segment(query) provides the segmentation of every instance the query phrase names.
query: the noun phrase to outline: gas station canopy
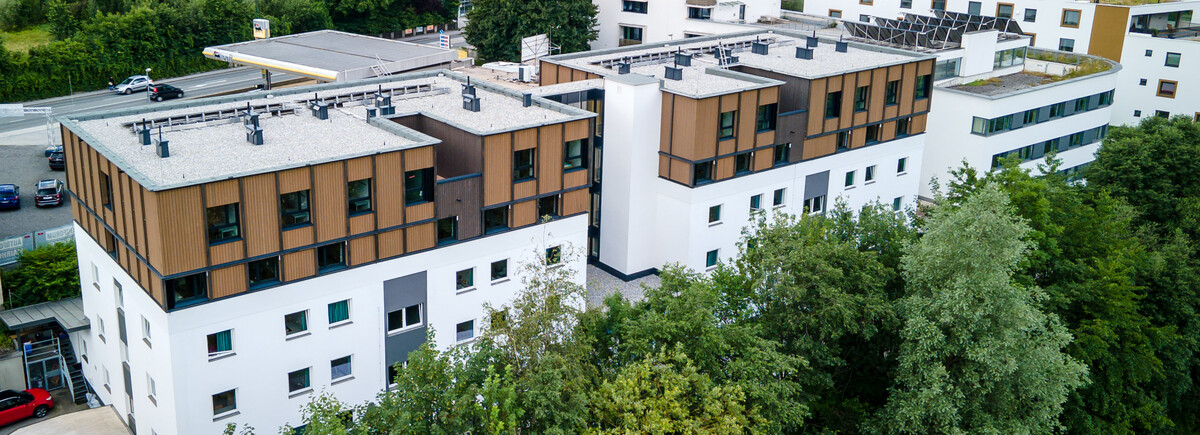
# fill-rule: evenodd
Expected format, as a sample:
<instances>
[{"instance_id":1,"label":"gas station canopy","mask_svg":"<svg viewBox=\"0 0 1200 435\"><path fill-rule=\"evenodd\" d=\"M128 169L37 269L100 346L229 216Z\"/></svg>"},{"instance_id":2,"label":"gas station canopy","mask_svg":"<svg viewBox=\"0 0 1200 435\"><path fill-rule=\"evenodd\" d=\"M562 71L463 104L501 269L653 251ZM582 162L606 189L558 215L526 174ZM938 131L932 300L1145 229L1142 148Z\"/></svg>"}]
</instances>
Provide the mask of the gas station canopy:
<instances>
[{"instance_id":1,"label":"gas station canopy","mask_svg":"<svg viewBox=\"0 0 1200 435\"><path fill-rule=\"evenodd\" d=\"M236 65L243 65L308 77L325 82L345 81L433 68L446 67L459 56L455 50L330 30L317 31L204 48L203 53L206 57Z\"/></svg>"}]
</instances>

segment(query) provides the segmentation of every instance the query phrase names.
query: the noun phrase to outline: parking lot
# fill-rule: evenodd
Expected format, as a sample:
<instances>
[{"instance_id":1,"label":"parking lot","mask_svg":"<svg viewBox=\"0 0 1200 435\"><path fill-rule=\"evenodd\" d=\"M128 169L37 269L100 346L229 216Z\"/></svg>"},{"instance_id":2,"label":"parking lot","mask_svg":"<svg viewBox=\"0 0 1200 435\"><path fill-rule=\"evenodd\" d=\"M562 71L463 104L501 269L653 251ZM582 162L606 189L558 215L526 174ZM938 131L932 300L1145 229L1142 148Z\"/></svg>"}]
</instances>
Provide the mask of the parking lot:
<instances>
[{"instance_id":1,"label":"parking lot","mask_svg":"<svg viewBox=\"0 0 1200 435\"><path fill-rule=\"evenodd\" d=\"M20 189L21 208L17 210L0 210L0 238L5 238L69 224L72 220L69 199L61 206L46 208L39 208L35 206L36 183L41 180L55 178L66 182L66 172L50 170L44 152L46 147L42 145L28 146L7 145L0 147L0 184L16 184Z\"/></svg>"}]
</instances>

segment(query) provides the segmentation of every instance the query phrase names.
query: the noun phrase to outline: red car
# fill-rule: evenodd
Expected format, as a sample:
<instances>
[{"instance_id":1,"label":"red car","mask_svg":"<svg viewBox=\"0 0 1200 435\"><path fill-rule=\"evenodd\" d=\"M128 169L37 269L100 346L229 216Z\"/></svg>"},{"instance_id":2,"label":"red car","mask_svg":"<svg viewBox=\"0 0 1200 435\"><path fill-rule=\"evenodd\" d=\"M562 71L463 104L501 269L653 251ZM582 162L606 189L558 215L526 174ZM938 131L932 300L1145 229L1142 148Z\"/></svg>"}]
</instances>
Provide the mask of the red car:
<instances>
[{"instance_id":1,"label":"red car","mask_svg":"<svg viewBox=\"0 0 1200 435\"><path fill-rule=\"evenodd\" d=\"M31 417L41 418L46 416L54 405L52 396L45 389L34 388L19 392L11 390L0 391L0 426L7 425Z\"/></svg>"}]
</instances>

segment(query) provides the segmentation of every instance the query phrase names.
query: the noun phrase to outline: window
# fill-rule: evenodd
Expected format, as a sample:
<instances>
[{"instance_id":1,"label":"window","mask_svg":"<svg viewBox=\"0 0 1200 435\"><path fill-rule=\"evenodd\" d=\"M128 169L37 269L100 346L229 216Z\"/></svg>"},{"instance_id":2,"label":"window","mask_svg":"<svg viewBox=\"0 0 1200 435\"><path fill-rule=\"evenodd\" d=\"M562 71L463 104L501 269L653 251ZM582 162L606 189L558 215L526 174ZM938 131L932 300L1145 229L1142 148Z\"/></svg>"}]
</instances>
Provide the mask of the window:
<instances>
[{"instance_id":1,"label":"window","mask_svg":"<svg viewBox=\"0 0 1200 435\"><path fill-rule=\"evenodd\" d=\"M1144 56L1147 57L1151 57L1153 54L1153 50L1149 49L1147 49L1146 51L1145 49Z\"/></svg>"},{"instance_id":2,"label":"window","mask_svg":"<svg viewBox=\"0 0 1200 435\"><path fill-rule=\"evenodd\" d=\"M749 173L751 169L750 165L751 157L751 153L743 153L735 156L735 174L739 175Z\"/></svg>"},{"instance_id":3,"label":"window","mask_svg":"<svg viewBox=\"0 0 1200 435\"><path fill-rule=\"evenodd\" d=\"M316 251L318 271L321 272L343 268L346 264L345 259L345 244L341 242L316 247Z\"/></svg>"},{"instance_id":4,"label":"window","mask_svg":"<svg viewBox=\"0 0 1200 435\"><path fill-rule=\"evenodd\" d=\"M278 257L271 257L253 261L247 263L247 270L249 282L249 289L261 288L279 282L279 270L278 265L279 261Z\"/></svg>"},{"instance_id":5,"label":"window","mask_svg":"<svg viewBox=\"0 0 1200 435\"><path fill-rule=\"evenodd\" d=\"M785 188L782 188L774 190L773 195L773 206L780 206L784 204L785 194L786 190Z\"/></svg>"},{"instance_id":6,"label":"window","mask_svg":"<svg viewBox=\"0 0 1200 435\"><path fill-rule=\"evenodd\" d=\"M99 323L99 334L98 334L101 341L106 342L104 335L105 333L105 325L104 321L102 317L98 317L97 319Z\"/></svg>"},{"instance_id":7,"label":"window","mask_svg":"<svg viewBox=\"0 0 1200 435\"><path fill-rule=\"evenodd\" d=\"M224 392L212 395L213 411L214 416L225 414L236 410L236 390L229 390Z\"/></svg>"},{"instance_id":8,"label":"window","mask_svg":"<svg viewBox=\"0 0 1200 435\"><path fill-rule=\"evenodd\" d=\"M283 229L293 228L310 223L309 189L295 192L280 194L280 204L281 222Z\"/></svg>"},{"instance_id":9,"label":"window","mask_svg":"<svg viewBox=\"0 0 1200 435\"><path fill-rule=\"evenodd\" d=\"M864 176L864 182L873 182L875 178L876 165L871 165L866 168Z\"/></svg>"},{"instance_id":10,"label":"window","mask_svg":"<svg viewBox=\"0 0 1200 435\"><path fill-rule=\"evenodd\" d=\"M1133 116L1136 117L1140 117L1141 115L1141 111L1139 110L1134 110L1134 112Z\"/></svg>"},{"instance_id":11,"label":"window","mask_svg":"<svg viewBox=\"0 0 1200 435\"><path fill-rule=\"evenodd\" d=\"M546 249L545 254L545 261L546 265L554 265L561 264L562 257L561 252L561 246L555 246Z\"/></svg>"},{"instance_id":12,"label":"window","mask_svg":"<svg viewBox=\"0 0 1200 435\"><path fill-rule=\"evenodd\" d=\"M832 18L838 18L838 19L842 18L842 13L840 10L836 10L830 9L828 15Z\"/></svg>"},{"instance_id":13,"label":"window","mask_svg":"<svg viewBox=\"0 0 1200 435\"><path fill-rule=\"evenodd\" d=\"M757 194L750 197L750 211L756 211L761 210L762 194Z\"/></svg>"},{"instance_id":14,"label":"window","mask_svg":"<svg viewBox=\"0 0 1200 435\"><path fill-rule=\"evenodd\" d=\"M862 14L860 14L859 19L860 22L868 23L872 20L871 19L870 15Z\"/></svg>"},{"instance_id":15,"label":"window","mask_svg":"<svg viewBox=\"0 0 1200 435\"><path fill-rule=\"evenodd\" d=\"M334 325L343 322L347 322L350 320L349 305L349 299L328 304L328 320L330 325Z\"/></svg>"},{"instance_id":16,"label":"window","mask_svg":"<svg viewBox=\"0 0 1200 435\"><path fill-rule=\"evenodd\" d=\"M1082 112L1087 110L1090 102L1090 97L1082 97L1084 98L1079 98L1075 100L1074 108L1075 112Z\"/></svg>"},{"instance_id":17,"label":"window","mask_svg":"<svg viewBox=\"0 0 1200 435\"><path fill-rule=\"evenodd\" d=\"M865 5L871 5L873 4L873 0L859 0L859 3Z\"/></svg>"},{"instance_id":18,"label":"window","mask_svg":"<svg viewBox=\"0 0 1200 435\"><path fill-rule=\"evenodd\" d=\"M707 8L693 7L688 7L688 18L693 19L707 20L711 18L711 9Z\"/></svg>"},{"instance_id":19,"label":"window","mask_svg":"<svg viewBox=\"0 0 1200 435\"><path fill-rule=\"evenodd\" d=\"M289 336L307 331L308 330L307 321L307 310L284 315L285 335Z\"/></svg>"},{"instance_id":20,"label":"window","mask_svg":"<svg viewBox=\"0 0 1200 435\"><path fill-rule=\"evenodd\" d=\"M156 384L155 380L151 377L149 373L146 374L147 384L147 390L148 396L152 402L156 402Z\"/></svg>"},{"instance_id":21,"label":"window","mask_svg":"<svg viewBox=\"0 0 1200 435\"><path fill-rule=\"evenodd\" d=\"M457 241L457 227L458 221L457 216L452 216L437 220L436 225L436 235L438 244L442 244Z\"/></svg>"},{"instance_id":22,"label":"window","mask_svg":"<svg viewBox=\"0 0 1200 435\"><path fill-rule=\"evenodd\" d=\"M756 130L760 132L765 131L775 130L777 119L777 103L770 104L764 105L758 107L756 117Z\"/></svg>"},{"instance_id":23,"label":"window","mask_svg":"<svg viewBox=\"0 0 1200 435\"><path fill-rule=\"evenodd\" d=\"M1039 109L1034 109L1026 110L1023 115L1023 124L1027 125L1037 123L1039 115Z\"/></svg>"},{"instance_id":24,"label":"window","mask_svg":"<svg viewBox=\"0 0 1200 435\"><path fill-rule=\"evenodd\" d=\"M779 144L774 146L773 158L773 165L777 166L788 163L788 156L790 149L790 143L783 144Z\"/></svg>"},{"instance_id":25,"label":"window","mask_svg":"<svg viewBox=\"0 0 1200 435\"><path fill-rule=\"evenodd\" d=\"M936 10L945 10L946 8L946 0L932 0L931 5L931 9Z\"/></svg>"},{"instance_id":26,"label":"window","mask_svg":"<svg viewBox=\"0 0 1200 435\"><path fill-rule=\"evenodd\" d=\"M1065 103L1057 103L1049 106L1050 114L1050 118L1055 118L1064 116L1065 109L1066 105Z\"/></svg>"},{"instance_id":27,"label":"window","mask_svg":"<svg viewBox=\"0 0 1200 435\"><path fill-rule=\"evenodd\" d=\"M855 181L855 171L850 171L846 172L845 177L844 186L849 187L854 185Z\"/></svg>"},{"instance_id":28,"label":"window","mask_svg":"<svg viewBox=\"0 0 1200 435\"><path fill-rule=\"evenodd\" d=\"M535 153L536 149L532 149L519 150L514 152L513 163L513 181L516 182L533 179L535 176L534 164L535 166Z\"/></svg>"},{"instance_id":29,"label":"window","mask_svg":"<svg viewBox=\"0 0 1200 435\"><path fill-rule=\"evenodd\" d=\"M728 139L734 137L735 131L735 127L736 111L720 112L719 119L719 139Z\"/></svg>"},{"instance_id":30,"label":"window","mask_svg":"<svg viewBox=\"0 0 1200 435\"><path fill-rule=\"evenodd\" d=\"M1163 118L1169 118L1170 114L1168 111L1156 110L1155 112L1155 116Z\"/></svg>"},{"instance_id":31,"label":"window","mask_svg":"<svg viewBox=\"0 0 1200 435\"><path fill-rule=\"evenodd\" d=\"M310 367L288 373L288 383L289 393L293 393L310 388Z\"/></svg>"},{"instance_id":32,"label":"window","mask_svg":"<svg viewBox=\"0 0 1200 435\"><path fill-rule=\"evenodd\" d=\"M463 342L474 338L474 320L469 320L456 324L456 342Z\"/></svg>"},{"instance_id":33,"label":"window","mask_svg":"<svg viewBox=\"0 0 1200 435\"><path fill-rule=\"evenodd\" d=\"M407 206L434 201L434 172L433 168L426 168L424 169L409 171L405 172L404 186L405 190L405 205Z\"/></svg>"},{"instance_id":34,"label":"window","mask_svg":"<svg viewBox=\"0 0 1200 435\"><path fill-rule=\"evenodd\" d=\"M1177 82L1173 81L1165 80L1160 79L1158 86L1157 96L1170 98L1174 98L1176 93L1177 87Z\"/></svg>"},{"instance_id":35,"label":"window","mask_svg":"<svg viewBox=\"0 0 1200 435\"><path fill-rule=\"evenodd\" d=\"M352 181L348 183L348 210L351 215L365 213L372 210L371 197L371 179L365 179Z\"/></svg>"},{"instance_id":36,"label":"window","mask_svg":"<svg viewBox=\"0 0 1200 435\"><path fill-rule=\"evenodd\" d=\"M897 197L893 199L892 207L893 211L900 211L902 205L903 199L903 197Z\"/></svg>"},{"instance_id":37,"label":"window","mask_svg":"<svg viewBox=\"0 0 1200 435\"><path fill-rule=\"evenodd\" d=\"M620 36L619 46L623 46L641 44L643 37L643 28L627 26L622 25L620 28L621 38Z\"/></svg>"},{"instance_id":38,"label":"window","mask_svg":"<svg viewBox=\"0 0 1200 435\"><path fill-rule=\"evenodd\" d=\"M105 250L112 258L117 259L117 240L115 236L111 231L105 230Z\"/></svg>"},{"instance_id":39,"label":"window","mask_svg":"<svg viewBox=\"0 0 1200 435\"><path fill-rule=\"evenodd\" d=\"M968 6L967 13L971 15L981 15L981 2L970 1L972 2L968 2Z\"/></svg>"},{"instance_id":40,"label":"window","mask_svg":"<svg viewBox=\"0 0 1200 435\"><path fill-rule=\"evenodd\" d=\"M720 205L709 206L708 217L708 223L712 224L721 222L721 216L722 206Z\"/></svg>"},{"instance_id":41,"label":"window","mask_svg":"<svg viewBox=\"0 0 1200 435\"><path fill-rule=\"evenodd\" d=\"M566 170L578 168L582 168L584 165L584 160L585 150L584 141L580 139L564 142L564 155L563 168Z\"/></svg>"},{"instance_id":42,"label":"window","mask_svg":"<svg viewBox=\"0 0 1200 435\"><path fill-rule=\"evenodd\" d=\"M866 128L865 144L871 144L879 142L880 132L879 133L880 127L879 123L874 125L871 125Z\"/></svg>"},{"instance_id":43,"label":"window","mask_svg":"<svg viewBox=\"0 0 1200 435\"><path fill-rule=\"evenodd\" d=\"M869 86L861 86L856 88L855 92L854 103L854 111L859 112L867 110L869 91Z\"/></svg>"},{"instance_id":44,"label":"window","mask_svg":"<svg viewBox=\"0 0 1200 435\"><path fill-rule=\"evenodd\" d=\"M387 327L389 333L396 332L420 325L422 321L422 304L413 305L394 311L388 313L387 318Z\"/></svg>"},{"instance_id":45,"label":"window","mask_svg":"<svg viewBox=\"0 0 1200 435\"><path fill-rule=\"evenodd\" d=\"M1104 92L1105 93L1098 94L1098 105L1102 107L1111 105L1113 96L1115 90Z\"/></svg>"},{"instance_id":46,"label":"window","mask_svg":"<svg viewBox=\"0 0 1200 435\"><path fill-rule=\"evenodd\" d=\"M646 14L647 12L647 2L641 1L636 1L625 0L623 3L623 12L628 12Z\"/></svg>"},{"instance_id":47,"label":"window","mask_svg":"<svg viewBox=\"0 0 1200 435\"><path fill-rule=\"evenodd\" d=\"M114 278L113 283L115 306L119 307L123 307L123 289L120 283Z\"/></svg>"},{"instance_id":48,"label":"window","mask_svg":"<svg viewBox=\"0 0 1200 435\"><path fill-rule=\"evenodd\" d=\"M705 259L706 268L712 268L716 267L719 260L719 250L711 250L706 253L706 261Z\"/></svg>"},{"instance_id":49,"label":"window","mask_svg":"<svg viewBox=\"0 0 1200 435\"><path fill-rule=\"evenodd\" d=\"M1014 6L1011 4L998 3L997 8L997 17L1007 18L1011 19L1013 15L1014 10Z\"/></svg>"},{"instance_id":50,"label":"window","mask_svg":"<svg viewBox=\"0 0 1200 435\"><path fill-rule=\"evenodd\" d=\"M102 205L112 211L112 198L111 177L107 174L100 172L100 193Z\"/></svg>"},{"instance_id":51,"label":"window","mask_svg":"<svg viewBox=\"0 0 1200 435\"><path fill-rule=\"evenodd\" d=\"M1074 43L1073 39L1064 38L1060 38L1059 49L1060 51L1073 52Z\"/></svg>"},{"instance_id":52,"label":"window","mask_svg":"<svg viewBox=\"0 0 1200 435\"><path fill-rule=\"evenodd\" d=\"M508 205L500 207L484 210L483 214L484 232L486 234L490 234L508 229Z\"/></svg>"},{"instance_id":53,"label":"window","mask_svg":"<svg viewBox=\"0 0 1200 435\"><path fill-rule=\"evenodd\" d=\"M848 150L850 143L850 132L846 131L837 133L836 139L836 150L841 151Z\"/></svg>"},{"instance_id":54,"label":"window","mask_svg":"<svg viewBox=\"0 0 1200 435\"><path fill-rule=\"evenodd\" d=\"M906 168L907 158L905 158L907 157L898 159L896 173L901 174L906 173L907 167Z\"/></svg>"},{"instance_id":55,"label":"window","mask_svg":"<svg viewBox=\"0 0 1200 435\"><path fill-rule=\"evenodd\" d=\"M912 7L912 0L901 0L900 4L900 8L905 9L911 9Z\"/></svg>"},{"instance_id":56,"label":"window","mask_svg":"<svg viewBox=\"0 0 1200 435\"><path fill-rule=\"evenodd\" d=\"M931 75L924 75L918 76L914 89L914 99L921 99L928 98L930 93L931 79Z\"/></svg>"},{"instance_id":57,"label":"window","mask_svg":"<svg viewBox=\"0 0 1200 435\"><path fill-rule=\"evenodd\" d=\"M1026 22L1036 22L1037 9L1026 8L1024 11L1024 16L1023 20Z\"/></svg>"},{"instance_id":58,"label":"window","mask_svg":"<svg viewBox=\"0 0 1200 435\"><path fill-rule=\"evenodd\" d=\"M804 202L803 207L805 211L811 214L815 214L822 213L824 209L823 208L825 201L825 195L815 197L806 199Z\"/></svg>"},{"instance_id":59,"label":"window","mask_svg":"<svg viewBox=\"0 0 1200 435\"><path fill-rule=\"evenodd\" d=\"M1148 81L1144 78L1143 78L1139 80L1139 85L1142 86L1146 86Z\"/></svg>"},{"instance_id":60,"label":"window","mask_svg":"<svg viewBox=\"0 0 1200 435\"><path fill-rule=\"evenodd\" d=\"M462 290L474 288L473 273L473 268L456 271L456 290Z\"/></svg>"},{"instance_id":61,"label":"window","mask_svg":"<svg viewBox=\"0 0 1200 435\"><path fill-rule=\"evenodd\" d=\"M1081 12L1080 10L1064 9L1062 14L1061 25L1063 27L1067 27L1078 28L1080 24Z\"/></svg>"},{"instance_id":62,"label":"window","mask_svg":"<svg viewBox=\"0 0 1200 435\"><path fill-rule=\"evenodd\" d=\"M895 127L896 125L895 137L898 138L906 136L910 134L910 122L911 118L901 118L896 121Z\"/></svg>"},{"instance_id":63,"label":"window","mask_svg":"<svg viewBox=\"0 0 1200 435\"><path fill-rule=\"evenodd\" d=\"M1178 68L1180 63L1181 55L1180 53L1176 53L1168 52L1166 56L1165 66Z\"/></svg>"},{"instance_id":64,"label":"window","mask_svg":"<svg viewBox=\"0 0 1200 435\"><path fill-rule=\"evenodd\" d=\"M207 335L207 347L210 360L215 358L233 354L232 337L232 330L227 330Z\"/></svg>"},{"instance_id":65,"label":"window","mask_svg":"<svg viewBox=\"0 0 1200 435\"><path fill-rule=\"evenodd\" d=\"M104 388L110 392L111 394L110 381L110 374L107 368L105 368L104 371L104 379L103 384Z\"/></svg>"},{"instance_id":66,"label":"window","mask_svg":"<svg viewBox=\"0 0 1200 435\"><path fill-rule=\"evenodd\" d=\"M170 295L169 304L169 308L177 308L205 300L207 299L206 288L206 276L203 272L182 277L166 280L165 285L168 295Z\"/></svg>"},{"instance_id":67,"label":"window","mask_svg":"<svg viewBox=\"0 0 1200 435\"><path fill-rule=\"evenodd\" d=\"M894 105L898 104L898 95L901 81L897 80L887 82L885 89L885 105Z\"/></svg>"},{"instance_id":68,"label":"window","mask_svg":"<svg viewBox=\"0 0 1200 435\"><path fill-rule=\"evenodd\" d=\"M143 338L149 345L149 341L151 338L151 331L150 324L147 318L141 315L142 332Z\"/></svg>"},{"instance_id":69,"label":"window","mask_svg":"<svg viewBox=\"0 0 1200 435\"><path fill-rule=\"evenodd\" d=\"M493 282L508 278L507 271L507 259L496 261L491 263L490 268L490 275Z\"/></svg>"},{"instance_id":70,"label":"window","mask_svg":"<svg viewBox=\"0 0 1200 435\"><path fill-rule=\"evenodd\" d=\"M551 218L559 216L558 205L558 195L553 195L540 198L537 201L537 209L539 218L545 218L549 217Z\"/></svg>"},{"instance_id":71,"label":"window","mask_svg":"<svg viewBox=\"0 0 1200 435\"><path fill-rule=\"evenodd\" d=\"M842 93L841 91L836 91L827 93L825 105L825 110L824 114L826 119L838 117L841 111Z\"/></svg>"},{"instance_id":72,"label":"window","mask_svg":"<svg viewBox=\"0 0 1200 435\"><path fill-rule=\"evenodd\" d=\"M207 208L206 213L206 217L209 243L212 244L239 239L240 234L239 225L238 203L235 203Z\"/></svg>"},{"instance_id":73,"label":"window","mask_svg":"<svg viewBox=\"0 0 1200 435\"><path fill-rule=\"evenodd\" d=\"M350 355L339 358L330 361L331 371L331 379L335 381L337 380L346 378L352 375L352 359Z\"/></svg>"},{"instance_id":74,"label":"window","mask_svg":"<svg viewBox=\"0 0 1200 435\"><path fill-rule=\"evenodd\" d=\"M712 181L712 174L713 164L712 160L707 162L696 163L694 166L694 184L699 184Z\"/></svg>"}]
</instances>

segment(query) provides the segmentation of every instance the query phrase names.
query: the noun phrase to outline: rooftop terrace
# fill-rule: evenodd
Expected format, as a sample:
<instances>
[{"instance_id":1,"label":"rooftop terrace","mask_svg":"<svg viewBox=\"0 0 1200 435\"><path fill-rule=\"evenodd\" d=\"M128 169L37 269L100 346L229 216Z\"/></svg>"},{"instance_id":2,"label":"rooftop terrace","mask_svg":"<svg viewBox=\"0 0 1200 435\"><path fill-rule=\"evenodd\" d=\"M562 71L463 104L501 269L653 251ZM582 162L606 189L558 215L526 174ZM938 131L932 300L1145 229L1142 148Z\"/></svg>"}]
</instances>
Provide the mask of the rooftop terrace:
<instances>
[{"instance_id":1,"label":"rooftop terrace","mask_svg":"<svg viewBox=\"0 0 1200 435\"><path fill-rule=\"evenodd\" d=\"M1073 80L1095 75L1114 73L1120 69L1119 65L1106 59L1088 55L1030 48L1020 71L971 80L960 78L940 82L939 87L989 97L1003 97L1041 86Z\"/></svg>"},{"instance_id":2,"label":"rooftop terrace","mask_svg":"<svg viewBox=\"0 0 1200 435\"><path fill-rule=\"evenodd\" d=\"M367 107L375 107L375 94L380 90L391 97L396 117L420 113L479 136L592 117L591 113L535 97L530 107L524 107L520 93L491 85L474 82L481 108L477 113L463 108L461 91L466 77L443 71L380 78L348 84L330 84L293 88L269 94L257 93L148 106L135 109L65 117L59 120L147 189L160 190L440 143L437 139L378 116L367 120ZM259 123L264 135L262 146L248 143L242 119L248 105L260 114ZM143 145L135 131L143 126L150 127L154 139L160 135L169 142L170 157L160 158L152 145ZM328 120L322 120L309 113L314 100L328 103Z\"/></svg>"}]
</instances>

